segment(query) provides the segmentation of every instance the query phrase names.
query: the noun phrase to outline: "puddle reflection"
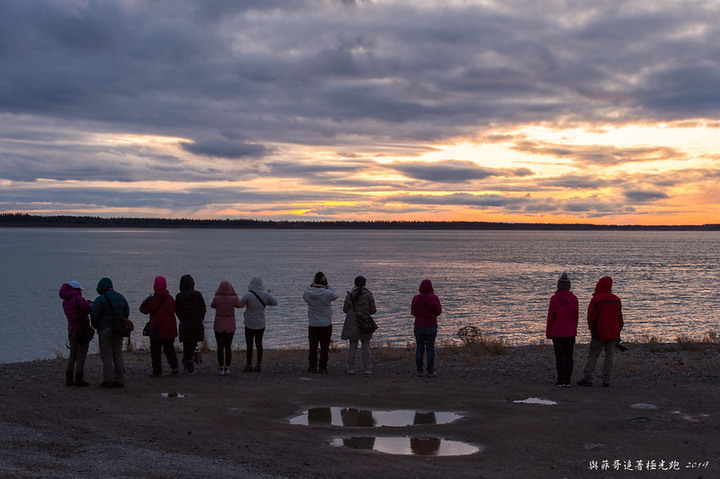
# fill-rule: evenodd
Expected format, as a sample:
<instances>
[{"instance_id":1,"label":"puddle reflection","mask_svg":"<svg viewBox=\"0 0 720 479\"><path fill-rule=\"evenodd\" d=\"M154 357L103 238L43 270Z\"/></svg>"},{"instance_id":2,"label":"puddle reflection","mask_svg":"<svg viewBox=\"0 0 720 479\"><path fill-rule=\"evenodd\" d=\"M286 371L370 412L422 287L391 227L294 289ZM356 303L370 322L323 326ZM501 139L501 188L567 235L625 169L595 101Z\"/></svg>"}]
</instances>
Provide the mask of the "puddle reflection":
<instances>
[{"instance_id":1,"label":"puddle reflection","mask_svg":"<svg viewBox=\"0 0 720 479\"><path fill-rule=\"evenodd\" d=\"M372 450L388 454L399 455L432 456L453 456L468 455L481 452L484 448L457 441L452 441L434 437L370 437L361 436L346 438L335 438L330 444L335 447L345 447L362 450Z\"/></svg>"},{"instance_id":2,"label":"puddle reflection","mask_svg":"<svg viewBox=\"0 0 720 479\"><path fill-rule=\"evenodd\" d=\"M290 419L290 424L318 426L370 427L401 427L417 425L429 425L446 424L461 418L458 414L450 412L423 412L412 410L396 410L382 411L335 407L310 408L302 414Z\"/></svg>"}]
</instances>

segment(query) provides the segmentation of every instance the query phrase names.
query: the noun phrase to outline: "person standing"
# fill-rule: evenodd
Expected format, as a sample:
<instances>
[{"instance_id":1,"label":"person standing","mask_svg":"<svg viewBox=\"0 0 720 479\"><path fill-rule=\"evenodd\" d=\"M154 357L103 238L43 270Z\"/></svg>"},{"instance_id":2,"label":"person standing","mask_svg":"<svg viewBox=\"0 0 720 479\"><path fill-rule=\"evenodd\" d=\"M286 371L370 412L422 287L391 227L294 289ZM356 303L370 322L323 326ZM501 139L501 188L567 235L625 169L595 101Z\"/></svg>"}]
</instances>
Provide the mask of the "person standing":
<instances>
[{"instance_id":1,"label":"person standing","mask_svg":"<svg viewBox=\"0 0 720 479\"><path fill-rule=\"evenodd\" d=\"M571 292L571 282L567 273L563 272L557 282L557 289L550 300L547 318L546 337L552 339L556 361L557 378L556 387L570 387L574 364L573 357L579 314L578 298Z\"/></svg>"},{"instance_id":2,"label":"person standing","mask_svg":"<svg viewBox=\"0 0 720 479\"><path fill-rule=\"evenodd\" d=\"M606 387L610 386L610 382L614 358L614 350L619 340L620 332L624 325L621 302L619 298L612 292L613 279L606 275L600 279L596 285L594 293L587 310L587 318L588 326L591 332L591 340L586 364L584 370L584 376L577 384L581 386L591 386L596 363L601 352L604 351L605 355L602 372L602 385Z\"/></svg>"},{"instance_id":3,"label":"person standing","mask_svg":"<svg viewBox=\"0 0 720 479\"><path fill-rule=\"evenodd\" d=\"M343 310L346 315L340 339L349 340L349 349L347 373L352 375L354 372L358 342L361 341L362 345L362 349L363 363L366 375L372 374L370 351L370 345L373 333L361 333L359 330L357 320L358 315L365 314L371 315L376 313L376 304L372 293L366 287L366 279L362 276L357 276L354 281L355 287L350 291L348 291L344 301Z\"/></svg>"},{"instance_id":4,"label":"person standing","mask_svg":"<svg viewBox=\"0 0 720 479\"><path fill-rule=\"evenodd\" d=\"M157 377L162 377L162 353L164 352L170 366L173 375L177 375L179 371L177 355L175 350L174 343L177 336L177 324L175 314L175 301L168 291L166 278L162 276L156 276L153 284L154 294L144 300L139 309L141 313L150 315L148 332L149 332L152 369L152 376Z\"/></svg>"},{"instance_id":5,"label":"person standing","mask_svg":"<svg viewBox=\"0 0 720 479\"><path fill-rule=\"evenodd\" d=\"M111 279L104 277L98 283L96 290L99 295L93 302L91 313L91 323L98 333L99 350L103 366L103 380L99 385L104 388L124 388L124 377L125 371L122 352L123 336L114 333L112 327L114 315L120 315L129 319L129 304L123 295L115 291Z\"/></svg>"},{"instance_id":6,"label":"person standing","mask_svg":"<svg viewBox=\"0 0 720 479\"><path fill-rule=\"evenodd\" d=\"M232 342L236 328L235 308L241 308L240 301L232 285L227 281L222 281L218 287L211 303L211 307L216 310L214 323L213 327L217 345L218 375L230 375L230 366L232 358Z\"/></svg>"},{"instance_id":7,"label":"person standing","mask_svg":"<svg viewBox=\"0 0 720 479\"><path fill-rule=\"evenodd\" d=\"M277 305L277 301L270 291L265 289L262 279L258 276L254 276L249 283L248 291L240 299L240 303L241 307L246 307L244 314L245 335L246 343L246 366L243 372L261 372L262 368L263 351L263 347L262 343L266 325L265 307ZM253 342L257 351L256 364L254 368L252 367L253 353Z\"/></svg>"},{"instance_id":8,"label":"person standing","mask_svg":"<svg viewBox=\"0 0 720 479\"><path fill-rule=\"evenodd\" d=\"M194 289L195 285L194 279L191 275L187 274L181 277L179 287L179 291L175 298L176 314L179 320L179 340L183 345L183 353L182 360L185 372L190 375L194 374L195 369L194 364L194 354L198 343L204 341L205 337L204 320L206 313L206 304L203 295Z\"/></svg>"},{"instance_id":9,"label":"person standing","mask_svg":"<svg viewBox=\"0 0 720 479\"><path fill-rule=\"evenodd\" d=\"M435 354L435 342L438 328L437 323L437 318L442 312L442 308L439 299L434 293L434 289L430 279L424 279L419 286L419 293L413 297L411 304L411 313L414 318L414 333L416 340L416 361L417 375L421 377L424 373L423 362L425 351L427 351L427 377L435 377L436 374L434 366Z\"/></svg>"},{"instance_id":10,"label":"person standing","mask_svg":"<svg viewBox=\"0 0 720 479\"><path fill-rule=\"evenodd\" d=\"M303 293L303 299L307 303L309 323L308 329L309 347L309 353L308 358L309 364L308 373L318 372L322 374L328 374L327 366L332 332L332 308L331 303L339 298L338 294L328 286L328 280L322 272L317 272L312 283ZM319 369L318 371L318 344L320 348Z\"/></svg>"},{"instance_id":11,"label":"person standing","mask_svg":"<svg viewBox=\"0 0 720 479\"><path fill-rule=\"evenodd\" d=\"M84 369L90 340L85 340L77 337L77 329L81 322L89 324L89 314L93 306L82 295L83 288L79 282L75 281L71 281L62 285L58 294L63 300L62 306L68 322L68 341L70 352L66 369L66 377L65 386L78 386L82 387L89 386L89 383L84 380ZM73 372L75 373L74 379Z\"/></svg>"}]
</instances>

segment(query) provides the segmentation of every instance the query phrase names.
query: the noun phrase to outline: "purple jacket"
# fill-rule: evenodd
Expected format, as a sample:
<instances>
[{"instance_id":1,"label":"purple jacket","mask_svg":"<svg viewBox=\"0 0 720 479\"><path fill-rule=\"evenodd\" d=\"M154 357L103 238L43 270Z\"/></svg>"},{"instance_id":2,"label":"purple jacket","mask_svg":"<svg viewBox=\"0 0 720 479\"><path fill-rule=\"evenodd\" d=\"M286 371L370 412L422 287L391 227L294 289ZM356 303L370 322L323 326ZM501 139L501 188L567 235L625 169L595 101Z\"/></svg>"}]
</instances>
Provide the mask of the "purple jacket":
<instances>
[{"instance_id":1,"label":"purple jacket","mask_svg":"<svg viewBox=\"0 0 720 479\"><path fill-rule=\"evenodd\" d=\"M576 337L577 331L579 312L578 299L570 290L558 290L551 298L547 317L546 338L559 337Z\"/></svg>"},{"instance_id":2,"label":"purple jacket","mask_svg":"<svg viewBox=\"0 0 720 479\"><path fill-rule=\"evenodd\" d=\"M63 300L62 306L68 321L68 332L72 332L77 328L78 320L82 319L89 322L89 314L91 310L91 304L83 297L81 292L68 284L64 283L59 291L59 295Z\"/></svg>"},{"instance_id":3,"label":"purple jacket","mask_svg":"<svg viewBox=\"0 0 720 479\"><path fill-rule=\"evenodd\" d=\"M411 313L415 318L414 324L417 326L426 326L437 327L437 318L442 312L442 308L438 297L434 294L434 290L431 282L428 278L421 282L419 289L419 293L413 297L411 304Z\"/></svg>"}]
</instances>

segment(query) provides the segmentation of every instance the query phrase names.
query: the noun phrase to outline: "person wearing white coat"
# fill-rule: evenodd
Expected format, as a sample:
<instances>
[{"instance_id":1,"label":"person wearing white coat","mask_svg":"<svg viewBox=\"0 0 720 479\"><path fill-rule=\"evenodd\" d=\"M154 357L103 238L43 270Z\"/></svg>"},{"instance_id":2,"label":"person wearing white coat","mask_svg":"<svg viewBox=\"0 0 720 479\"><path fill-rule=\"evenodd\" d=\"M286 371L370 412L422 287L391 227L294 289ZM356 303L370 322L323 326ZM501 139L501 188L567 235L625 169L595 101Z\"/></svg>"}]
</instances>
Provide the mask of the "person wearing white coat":
<instances>
[{"instance_id":1,"label":"person wearing white coat","mask_svg":"<svg viewBox=\"0 0 720 479\"><path fill-rule=\"evenodd\" d=\"M270 291L265 289L262 280L258 275L251 279L248 290L240 299L240 307L246 307L244 314L244 321L247 352L246 354L247 364L243 372L260 372L263 355L263 349L262 342L266 324L265 311L265 307L277 305L277 301ZM252 367L253 353L253 342L257 351L257 360L255 368Z\"/></svg>"},{"instance_id":2,"label":"person wearing white coat","mask_svg":"<svg viewBox=\"0 0 720 479\"><path fill-rule=\"evenodd\" d=\"M332 333L332 308L331 303L339 298L338 294L328 286L328 280L322 272L318 272L315 276L312 284L303 292L303 299L307 303L309 323L308 329L309 347L309 353L308 358L309 364L308 373L316 373L327 374L328 356ZM320 346L319 371L318 367L318 345Z\"/></svg>"}]
</instances>

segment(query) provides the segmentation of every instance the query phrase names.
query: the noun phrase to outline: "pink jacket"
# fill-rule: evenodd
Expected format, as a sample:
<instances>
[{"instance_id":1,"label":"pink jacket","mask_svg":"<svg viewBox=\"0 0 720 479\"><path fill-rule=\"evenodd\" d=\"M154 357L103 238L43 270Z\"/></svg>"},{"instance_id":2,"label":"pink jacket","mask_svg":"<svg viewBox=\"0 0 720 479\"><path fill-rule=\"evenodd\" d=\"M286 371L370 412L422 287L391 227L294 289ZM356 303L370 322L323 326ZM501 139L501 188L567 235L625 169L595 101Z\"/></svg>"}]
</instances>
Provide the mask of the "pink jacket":
<instances>
[{"instance_id":1,"label":"pink jacket","mask_svg":"<svg viewBox=\"0 0 720 479\"><path fill-rule=\"evenodd\" d=\"M63 283L59 292L59 295L63 300L62 306L68 321L68 332L72 332L76 329L79 320L89 321L89 314L91 310L91 304L83 297L81 292L68 284Z\"/></svg>"},{"instance_id":2,"label":"pink jacket","mask_svg":"<svg viewBox=\"0 0 720 479\"><path fill-rule=\"evenodd\" d=\"M570 290L558 290L551 298L549 306L547 321L546 334L546 338L559 337L576 337L577 331L579 312L578 299Z\"/></svg>"},{"instance_id":3,"label":"pink jacket","mask_svg":"<svg viewBox=\"0 0 720 479\"><path fill-rule=\"evenodd\" d=\"M437 318L442 312L442 308L438 297L434 294L434 290L431 282L428 278L421 282L419 289L420 294L415 295L412 300L411 307L411 313L415 318L414 324L417 326L426 326L437 327Z\"/></svg>"},{"instance_id":4,"label":"pink jacket","mask_svg":"<svg viewBox=\"0 0 720 479\"><path fill-rule=\"evenodd\" d=\"M222 281L219 286L212 301L211 305L216 311L214 323L213 327L215 332L224 333L236 332L236 327L235 308L241 308L240 300L235 292L233 286L227 281Z\"/></svg>"}]
</instances>

